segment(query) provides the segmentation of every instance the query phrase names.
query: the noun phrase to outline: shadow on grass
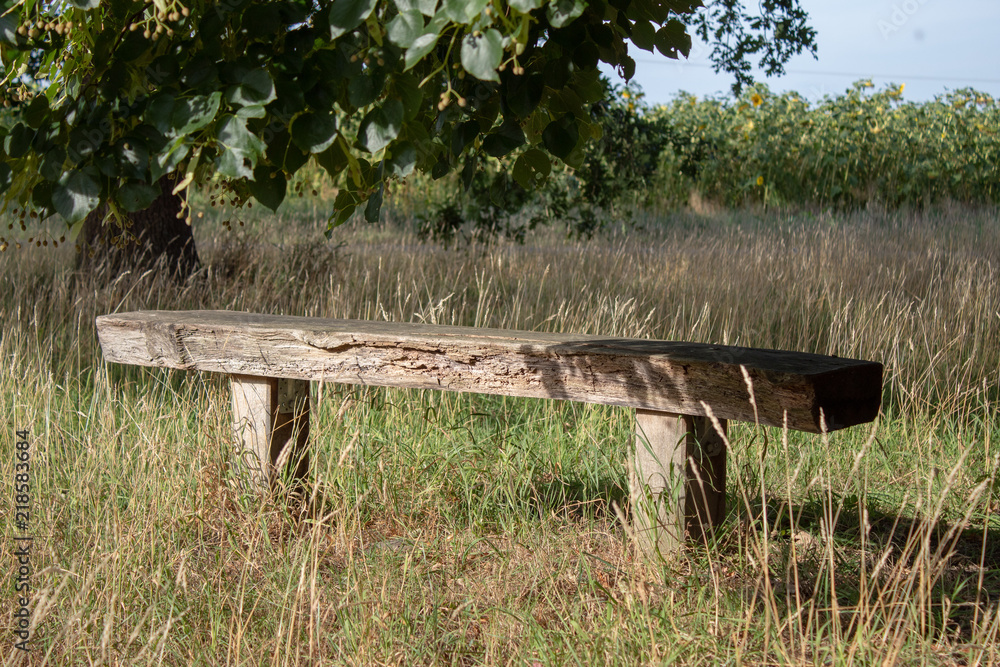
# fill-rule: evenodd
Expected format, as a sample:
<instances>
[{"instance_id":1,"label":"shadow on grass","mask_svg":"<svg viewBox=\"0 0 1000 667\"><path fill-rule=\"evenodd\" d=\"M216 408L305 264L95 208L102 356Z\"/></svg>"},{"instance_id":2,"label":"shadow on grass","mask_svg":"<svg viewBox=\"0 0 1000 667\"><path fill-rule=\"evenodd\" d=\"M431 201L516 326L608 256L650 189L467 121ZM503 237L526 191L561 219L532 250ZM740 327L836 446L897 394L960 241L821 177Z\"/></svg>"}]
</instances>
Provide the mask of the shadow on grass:
<instances>
[{"instance_id":1,"label":"shadow on grass","mask_svg":"<svg viewBox=\"0 0 1000 667\"><path fill-rule=\"evenodd\" d=\"M913 510L887 511L871 499L862 507L856 497L819 496L790 504L785 501L767 502L765 519L760 502L748 504L730 494L728 501L731 511L708 548L694 544L684 554L691 565L691 577L707 587L722 572L722 591L744 608L768 604L784 618L810 617L817 622L840 622L844 631L911 624L926 636L948 634L970 638L982 634L982 623L996 615L1000 598L1000 530L987 523L928 518ZM526 506L538 514L562 516L577 521L595 519L618 525L616 504L629 519L628 494L620 479L609 477L593 481L569 477L552 479L535 478L500 512L523 511Z\"/></svg>"},{"instance_id":2,"label":"shadow on grass","mask_svg":"<svg viewBox=\"0 0 1000 667\"><path fill-rule=\"evenodd\" d=\"M537 511L562 515L575 520L590 518L615 519L614 504L626 510L628 502L628 493L619 479L603 477L595 481L587 481L571 478L533 481L530 496L525 499L528 504Z\"/></svg>"},{"instance_id":3,"label":"shadow on grass","mask_svg":"<svg viewBox=\"0 0 1000 667\"><path fill-rule=\"evenodd\" d=\"M987 524L929 518L915 511L887 512L872 501L861 507L856 496L809 498L800 503L769 502L766 507L766 523L760 505L741 505L719 532L717 546L723 556L747 549L761 559L764 527L768 530L767 569L774 602L782 614L801 615L810 611L829 620L838 615L845 626L914 622L927 634L946 633L969 637L981 631L980 623L996 614L1000 597L1000 530ZM755 574L746 567L732 591L747 601L757 597L761 586L760 568Z\"/></svg>"}]
</instances>

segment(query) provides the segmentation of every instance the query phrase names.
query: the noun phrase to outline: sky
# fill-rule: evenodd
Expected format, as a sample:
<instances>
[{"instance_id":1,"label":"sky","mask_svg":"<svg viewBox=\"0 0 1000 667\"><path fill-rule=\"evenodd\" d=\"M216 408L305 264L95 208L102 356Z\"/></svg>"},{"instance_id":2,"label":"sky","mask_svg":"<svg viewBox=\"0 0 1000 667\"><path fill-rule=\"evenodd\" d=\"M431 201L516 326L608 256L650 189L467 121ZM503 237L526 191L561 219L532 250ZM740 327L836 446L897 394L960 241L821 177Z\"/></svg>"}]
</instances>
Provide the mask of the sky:
<instances>
[{"instance_id":1,"label":"sky","mask_svg":"<svg viewBox=\"0 0 1000 667\"><path fill-rule=\"evenodd\" d=\"M871 78L878 90L890 83L905 84L904 100L922 102L949 91L969 86L1000 98L1000 0L801 0L802 7L810 14L810 23L817 31L817 59L805 54L794 57L786 66L786 76L768 78L757 72L754 79L765 82L775 92L795 91L812 102L818 101L826 95L839 95L858 79ZM675 61L630 46L630 55L638 61L634 81L642 87L649 104L666 103L682 90L700 96L729 93L732 77L712 72L709 47L696 41L688 60Z\"/></svg>"}]
</instances>

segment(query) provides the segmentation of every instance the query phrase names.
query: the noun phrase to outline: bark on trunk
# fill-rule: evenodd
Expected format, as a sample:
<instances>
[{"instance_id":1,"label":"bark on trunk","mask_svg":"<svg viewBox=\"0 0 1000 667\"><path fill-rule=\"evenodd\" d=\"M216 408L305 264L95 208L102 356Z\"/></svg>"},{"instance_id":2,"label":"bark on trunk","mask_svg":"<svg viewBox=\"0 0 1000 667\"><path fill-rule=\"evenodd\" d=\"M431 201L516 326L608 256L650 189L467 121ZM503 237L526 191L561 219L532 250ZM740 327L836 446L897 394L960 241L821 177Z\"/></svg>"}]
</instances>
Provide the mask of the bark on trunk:
<instances>
[{"instance_id":1,"label":"bark on trunk","mask_svg":"<svg viewBox=\"0 0 1000 667\"><path fill-rule=\"evenodd\" d=\"M104 205L92 212L86 219L78 242L81 247L75 268L90 273L101 273L112 279L127 271L139 274L151 269L165 270L173 278L184 282L200 265L191 228L184 219L178 217L184 206L180 196L172 194L175 182L169 175L160 178L161 195L146 209L127 215L127 228L122 239L123 230L113 223L103 223L108 209Z\"/></svg>"}]
</instances>

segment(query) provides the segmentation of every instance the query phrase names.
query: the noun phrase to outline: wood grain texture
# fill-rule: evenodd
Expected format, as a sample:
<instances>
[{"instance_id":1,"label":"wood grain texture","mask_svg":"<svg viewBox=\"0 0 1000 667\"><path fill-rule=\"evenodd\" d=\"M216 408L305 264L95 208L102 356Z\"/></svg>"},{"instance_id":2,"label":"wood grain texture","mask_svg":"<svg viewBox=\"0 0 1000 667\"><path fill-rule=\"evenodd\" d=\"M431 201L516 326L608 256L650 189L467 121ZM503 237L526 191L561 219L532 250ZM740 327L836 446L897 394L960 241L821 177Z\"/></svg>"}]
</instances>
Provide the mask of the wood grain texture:
<instances>
[{"instance_id":1,"label":"wood grain texture","mask_svg":"<svg viewBox=\"0 0 1000 667\"><path fill-rule=\"evenodd\" d=\"M238 453L236 460L237 474L251 486L261 491L269 489L271 476L271 463L269 455L275 417L277 379L271 378L235 375L231 379L234 436Z\"/></svg>"},{"instance_id":2,"label":"wood grain texture","mask_svg":"<svg viewBox=\"0 0 1000 667\"><path fill-rule=\"evenodd\" d=\"M741 366L745 368L753 384L760 423L781 427L786 417L789 428L820 433L822 411L828 431L874 420L881 401L882 364L803 353L692 343L460 327L261 315L223 311L143 311L98 317L97 326L104 357L110 362L268 377L573 400L689 415L706 415L705 402L719 419L755 420Z\"/></svg>"},{"instance_id":3,"label":"wood grain texture","mask_svg":"<svg viewBox=\"0 0 1000 667\"><path fill-rule=\"evenodd\" d=\"M725 517L726 449L724 440L708 418L642 410L637 410L634 448L629 467L630 502L633 530L641 548L648 553L663 555L677 551L686 541L706 541ZM722 433L726 433L727 421L719 422Z\"/></svg>"},{"instance_id":4,"label":"wood grain texture","mask_svg":"<svg viewBox=\"0 0 1000 667\"><path fill-rule=\"evenodd\" d=\"M273 487L283 470L287 473L287 481L296 484L308 475L309 385L304 381L242 375L232 375L231 380L234 436L236 441L238 475L251 486L263 491Z\"/></svg>"}]
</instances>

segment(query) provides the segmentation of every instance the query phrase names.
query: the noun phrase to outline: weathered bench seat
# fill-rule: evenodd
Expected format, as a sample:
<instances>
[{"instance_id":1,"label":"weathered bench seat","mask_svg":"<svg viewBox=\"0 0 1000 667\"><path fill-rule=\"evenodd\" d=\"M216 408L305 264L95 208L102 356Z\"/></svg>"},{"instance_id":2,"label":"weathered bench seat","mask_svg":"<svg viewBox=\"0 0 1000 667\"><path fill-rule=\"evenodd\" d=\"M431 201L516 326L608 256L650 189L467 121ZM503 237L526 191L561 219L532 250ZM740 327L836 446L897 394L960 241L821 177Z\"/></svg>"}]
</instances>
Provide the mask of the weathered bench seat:
<instances>
[{"instance_id":1,"label":"weathered bench seat","mask_svg":"<svg viewBox=\"0 0 1000 667\"><path fill-rule=\"evenodd\" d=\"M560 399L631 407L638 412L632 471L632 503L652 502L658 507L647 512L638 529L662 548L672 548L687 533L697 536L720 520L724 507L725 449L723 443L726 420L739 420L817 433L872 421L879 411L882 387L882 364L813 354L681 342L463 327L263 315L224 311L143 311L100 316L96 325L107 362L225 373L233 376L233 408L238 440L259 455L263 477L273 477L275 464L288 443L304 448L308 430L308 381L316 381Z\"/></svg>"}]
</instances>

